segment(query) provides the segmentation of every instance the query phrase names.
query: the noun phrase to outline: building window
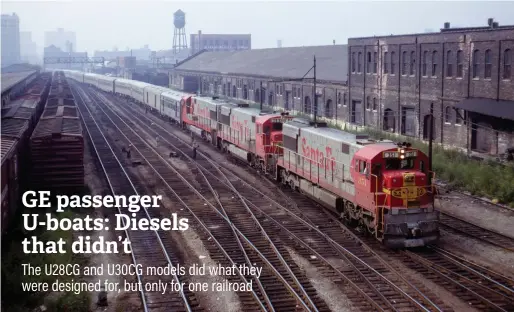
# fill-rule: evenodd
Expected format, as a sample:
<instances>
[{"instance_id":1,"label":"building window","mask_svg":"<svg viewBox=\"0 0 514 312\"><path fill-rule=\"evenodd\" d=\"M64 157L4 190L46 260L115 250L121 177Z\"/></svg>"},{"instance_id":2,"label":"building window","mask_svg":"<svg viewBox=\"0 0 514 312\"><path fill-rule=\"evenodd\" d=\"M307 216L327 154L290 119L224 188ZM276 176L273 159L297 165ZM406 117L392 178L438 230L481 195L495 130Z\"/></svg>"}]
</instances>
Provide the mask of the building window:
<instances>
[{"instance_id":1,"label":"building window","mask_svg":"<svg viewBox=\"0 0 514 312\"><path fill-rule=\"evenodd\" d=\"M346 106L347 104L347 95L345 92L343 95L343 106Z\"/></svg>"},{"instance_id":2,"label":"building window","mask_svg":"<svg viewBox=\"0 0 514 312\"><path fill-rule=\"evenodd\" d=\"M428 51L424 51L423 54L422 72L423 77L424 76L427 76L427 65Z\"/></svg>"},{"instance_id":3,"label":"building window","mask_svg":"<svg viewBox=\"0 0 514 312\"><path fill-rule=\"evenodd\" d=\"M384 65L383 70L384 74L387 74L388 72L388 64L389 66L388 59L388 52L384 52Z\"/></svg>"},{"instance_id":4,"label":"building window","mask_svg":"<svg viewBox=\"0 0 514 312\"><path fill-rule=\"evenodd\" d=\"M391 70L390 72L393 76L395 73L395 52L391 52Z\"/></svg>"},{"instance_id":5,"label":"building window","mask_svg":"<svg viewBox=\"0 0 514 312\"><path fill-rule=\"evenodd\" d=\"M455 124L461 125L463 123L463 119L464 115L463 114L463 110L461 109L457 109L456 112Z\"/></svg>"},{"instance_id":6,"label":"building window","mask_svg":"<svg viewBox=\"0 0 514 312\"><path fill-rule=\"evenodd\" d=\"M446 68L446 75L447 77L451 77L453 76L452 59L452 53L449 49L447 52L446 61L447 61Z\"/></svg>"},{"instance_id":7,"label":"building window","mask_svg":"<svg viewBox=\"0 0 514 312\"><path fill-rule=\"evenodd\" d=\"M351 65L352 67L352 72L355 73L356 71L356 56L354 51L352 54L352 61L351 59L352 63Z\"/></svg>"},{"instance_id":8,"label":"building window","mask_svg":"<svg viewBox=\"0 0 514 312\"><path fill-rule=\"evenodd\" d=\"M473 70L472 77L474 78L478 78L479 76L479 50L474 50L473 55Z\"/></svg>"},{"instance_id":9,"label":"building window","mask_svg":"<svg viewBox=\"0 0 514 312\"><path fill-rule=\"evenodd\" d=\"M463 78L463 52L464 51L461 50L457 51L457 77Z\"/></svg>"},{"instance_id":10,"label":"building window","mask_svg":"<svg viewBox=\"0 0 514 312\"><path fill-rule=\"evenodd\" d=\"M368 74L371 73L371 64L372 60L371 57L371 52L368 52L367 55L367 63L366 67L367 65L366 71Z\"/></svg>"},{"instance_id":11,"label":"building window","mask_svg":"<svg viewBox=\"0 0 514 312\"><path fill-rule=\"evenodd\" d=\"M445 109L445 123L451 123L451 107L449 106L448 105Z\"/></svg>"},{"instance_id":12,"label":"building window","mask_svg":"<svg viewBox=\"0 0 514 312\"><path fill-rule=\"evenodd\" d=\"M402 51L402 66L401 73L402 75L406 75L407 67L407 54L405 50L403 53Z\"/></svg>"},{"instance_id":13,"label":"building window","mask_svg":"<svg viewBox=\"0 0 514 312\"><path fill-rule=\"evenodd\" d=\"M510 49L506 49L504 52L503 61L503 79L510 79L511 77L511 51Z\"/></svg>"},{"instance_id":14,"label":"building window","mask_svg":"<svg viewBox=\"0 0 514 312\"><path fill-rule=\"evenodd\" d=\"M373 73L376 74L377 72L378 63L377 56L377 52L374 52L373 59Z\"/></svg>"},{"instance_id":15,"label":"building window","mask_svg":"<svg viewBox=\"0 0 514 312\"><path fill-rule=\"evenodd\" d=\"M339 91L337 98L337 104L341 104L342 100L342 95Z\"/></svg>"},{"instance_id":16,"label":"building window","mask_svg":"<svg viewBox=\"0 0 514 312\"><path fill-rule=\"evenodd\" d=\"M433 51L432 56L432 71L431 75L434 77L436 76L437 72L437 61L438 56L437 51Z\"/></svg>"},{"instance_id":17,"label":"building window","mask_svg":"<svg viewBox=\"0 0 514 312\"><path fill-rule=\"evenodd\" d=\"M415 51L411 51L410 56L410 68L409 73L412 77L414 75L415 71Z\"/></svg>"},{"instance_id":18,"label":"building window","mask_svg":"<svg viewBox=\"0 0 514 312\"><path fill-rule=\"evenodd\" d=\"M373 98L373 110L376 111L377 111L377 99L375 98Z\"/></svg>"},{"instance_id":19,"label":"building window","mask_svg":"<svg viewBox=\"0 0 514 312\"><path fill-rule=\"evenodd\" d=\"M486 78L490 79L492 75L492 68L491 53L491 49L490 51L489 49L485 51L485 67L484 78Z\"/></svg>"},{"instance_id":20,"label":"building window","mask_svg":"<svg viewBox=\"0 0 514 312\"><path fill-rule=\"evenodd\" d=\"M370 96L367 96L366 101L366 109L369 110L370 110L371 106L371 101Z\"/></svg>"},{"instance_id":21,"label":"building window","mask_svg":"<svg viewBox=\"0 0 514 312\"><path fill-rule=\"evenodd\" d=\"M362 72L362 52L358 52L358 65L357 72L360 73Z\"/></svg>"}]
</instances>

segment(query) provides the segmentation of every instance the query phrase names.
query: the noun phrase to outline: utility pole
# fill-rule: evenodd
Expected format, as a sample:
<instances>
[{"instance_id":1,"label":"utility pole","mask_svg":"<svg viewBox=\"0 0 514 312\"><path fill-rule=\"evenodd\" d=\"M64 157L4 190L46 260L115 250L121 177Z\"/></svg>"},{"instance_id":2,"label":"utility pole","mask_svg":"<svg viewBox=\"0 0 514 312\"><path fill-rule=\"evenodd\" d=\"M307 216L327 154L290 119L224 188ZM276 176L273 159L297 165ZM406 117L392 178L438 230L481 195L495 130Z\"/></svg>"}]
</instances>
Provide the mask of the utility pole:
<instances>
[{"instance_id":1,"label":"utility pole","mask_svg":"<svg viewBox=\"0 0 514 312\"><path fill-rule=\"evenodd\" d=\"M433 142L433 128L434 124L433 107L433 103L431 103L430 110L430 118L429 135L428 156L429 160L428 169L428 180L430 187L432 184L432 166L433 150L432 146Z\"/></svg>"},{"instance_id":2,"label":"utility pole","mask_svg":"<svg viewBox=\"0 0 514 312\"><path fill-rule=\"evenodd\" d=\"M313 79L314 97L314 123L316 128L317 126L317 99L316 80L316 58L314 55L314 63L313 67L314 73L313 72L314 79Z\"/></svg>"},{"instance_id":3,"label":"utility pole","mask_svg":"<svg viewBox=\"0 0 514 312\"><path fill-rule=\"evenodd\" d=\"M260 111L262 111L263 107L263 92L262 81L260 81L260 90L259 88L260 95L259 100L260 98Z\"/></svg>"}]
</instances>

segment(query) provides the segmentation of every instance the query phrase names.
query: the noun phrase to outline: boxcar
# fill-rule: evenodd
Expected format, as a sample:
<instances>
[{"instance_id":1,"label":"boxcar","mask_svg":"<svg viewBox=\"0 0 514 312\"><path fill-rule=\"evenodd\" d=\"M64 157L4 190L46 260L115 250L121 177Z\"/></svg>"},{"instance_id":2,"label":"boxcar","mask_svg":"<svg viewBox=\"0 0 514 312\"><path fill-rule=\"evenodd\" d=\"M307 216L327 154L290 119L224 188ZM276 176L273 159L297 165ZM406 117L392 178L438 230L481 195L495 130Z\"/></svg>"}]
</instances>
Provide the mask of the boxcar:
<instances>
[{"instance_id":1,"label":"boxcar","mask_svg":"<svg viewBox=\"0 0 514 312\"><path fill-rule=\"evenodd\" d=\"M17 153L18 143L17 139L6 136L2 136L1 139L1 209L2 235L9 226L10 217L15 213L19 190L18 171L18 157Z\"/></svg>"}]
</instances>

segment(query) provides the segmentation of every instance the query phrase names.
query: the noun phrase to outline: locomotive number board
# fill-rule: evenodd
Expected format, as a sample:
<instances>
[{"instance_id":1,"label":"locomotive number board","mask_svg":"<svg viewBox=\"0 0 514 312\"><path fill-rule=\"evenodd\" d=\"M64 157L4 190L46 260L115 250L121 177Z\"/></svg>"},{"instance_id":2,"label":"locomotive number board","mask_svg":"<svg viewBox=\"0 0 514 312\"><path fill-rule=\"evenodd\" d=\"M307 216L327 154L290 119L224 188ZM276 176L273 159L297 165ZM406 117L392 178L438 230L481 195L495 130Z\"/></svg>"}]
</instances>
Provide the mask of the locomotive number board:
<instances>
[{"instance_id":1,"label":"locomotive number board","mask_svg":"<svg viewBox=\"0 0 514 312\"><path fill-rule=\"evenodd\" d=\"M388 152L383 152L383 158L400 158L400 152L392 151L386 151ZM406 151L403 155L407 158L417 157L417 151Z\"/></svg>"},{"instance_id":2,"label":"locomotive number board","mask_svg":"<svg viewBox=\"0 0 514 312\"><path fill-rule=\"evenodd\" d=\"M399 158L400 154L399 152L383 152L383 157L386 158Z\"/></svg>"}]
</instances>

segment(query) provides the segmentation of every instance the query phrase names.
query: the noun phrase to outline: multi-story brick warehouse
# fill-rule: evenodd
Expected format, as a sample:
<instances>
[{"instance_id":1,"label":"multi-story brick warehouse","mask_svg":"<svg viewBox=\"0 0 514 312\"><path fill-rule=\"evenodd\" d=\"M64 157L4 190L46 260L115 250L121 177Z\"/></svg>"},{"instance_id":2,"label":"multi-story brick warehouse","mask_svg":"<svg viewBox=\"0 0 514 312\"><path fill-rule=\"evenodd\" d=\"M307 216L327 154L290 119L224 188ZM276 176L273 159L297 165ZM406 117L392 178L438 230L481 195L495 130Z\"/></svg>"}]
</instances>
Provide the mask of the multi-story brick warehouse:
<instances>
[{"instance_id":1,"label":"multi-story brick warehouse","mask_svg":"<svg viewBox=\"0 0 514 312\"><path fill-rule=\"evenodd\" d=\"M267 49L235 52L205 52L182 63L173 70L170 79L174 87L192 91L210 92L259 102L259 82L265 83L264 99L266 104L311 113L313 95L312 80L290 82L295 78L301 78L312 65L312 55L317 57L317 76L318 115L344 122L369 126L423 139L427 139L430 107L434 112L434 139L438 142L493 154L503 153L507 147L514 147L514 87L511 70L514 46L514 27L501 26L491 23L491 27L453 29L448 26L439 33L349 39L349 45L312 47Z\"/></svg>"},{"instance_id":2,"label":"multi-story brick warehouse","mask_svg":"<svg viewBox=\"0 0 514 312\"><path fill-rule=\"evenodd\" d=\"M506 148L514 146L514 84L512 68L514 53L514 26L500 26L489 19L489 27L463 28L451 28L448 22L440 33L431 33L380 37L352 38L348 40L349 52L349 99L352 113L350 121L420 138L427 138L429 129L429 114L432 106L434 114L434 140L442 143L493 154L504 153Z\"/></svg>"}]
</instances>

